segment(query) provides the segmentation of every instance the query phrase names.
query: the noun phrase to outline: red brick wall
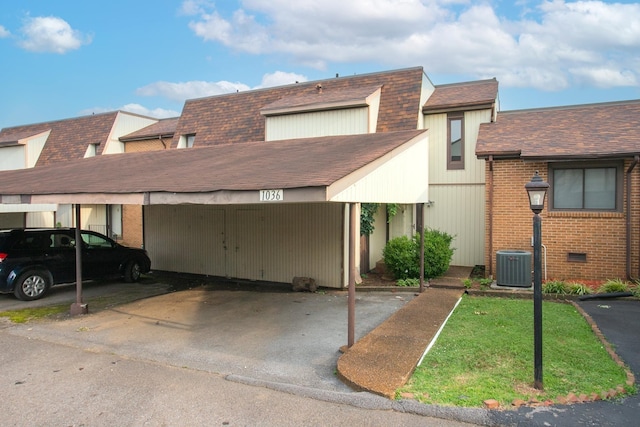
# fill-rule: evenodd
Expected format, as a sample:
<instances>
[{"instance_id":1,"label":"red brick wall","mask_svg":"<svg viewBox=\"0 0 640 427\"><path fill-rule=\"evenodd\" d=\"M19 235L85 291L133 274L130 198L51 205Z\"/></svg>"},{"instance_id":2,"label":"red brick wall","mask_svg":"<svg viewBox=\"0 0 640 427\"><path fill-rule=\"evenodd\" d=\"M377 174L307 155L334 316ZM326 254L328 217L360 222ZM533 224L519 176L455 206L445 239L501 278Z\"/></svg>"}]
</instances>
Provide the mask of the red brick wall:
<instances>
[{"instance_id":1,"label":"red brick wall","mask_svg":"<svg viewBox=\"0 0 640 427\"><path fill-rule=\"evenodd\" d=\"M624 192L623 212L608 213L596 212L554 212L548 210L548 199L542 214L542 242L546 249L547 279L552 280L604 280L616 278L627 279L626 201L627 171L631 163L627 160L624 167ZM542 162L526 163L520 160L498 160L493 162L493 173L489 169L489 161L487 165L485 263L488 275L495 275L496 251L508 249L532 251L531 243L533 214L530 209L524 185L529 181L537 169L544 180L548 180L548 165ZM631 245L631 277L638 277L640 204L638 200L640 193L640 164L631 174L633 195ZM587 262L572 262L567 259L569 253L586 253ZM493 197L493 206L490 206L490 197Z\"/></svg>"}]
</instances>

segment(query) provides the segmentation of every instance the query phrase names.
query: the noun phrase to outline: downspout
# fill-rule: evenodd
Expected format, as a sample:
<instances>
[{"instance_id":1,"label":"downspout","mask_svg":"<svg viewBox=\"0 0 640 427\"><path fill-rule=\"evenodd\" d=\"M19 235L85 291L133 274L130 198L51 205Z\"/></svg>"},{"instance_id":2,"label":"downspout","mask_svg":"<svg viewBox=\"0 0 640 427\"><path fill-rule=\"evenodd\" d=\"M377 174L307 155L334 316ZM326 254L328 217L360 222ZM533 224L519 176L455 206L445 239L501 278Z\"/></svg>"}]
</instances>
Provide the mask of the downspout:
<instances>
[{"instance_id":1,"label":"downspout","mask_svg":"<svg viewBox=\"0 0 640 427\"><path fill-rule=\"evenodd\" d=\"M488 213L487 211L488 219L488 241L489 261L488 276L493 278L493 191L494 180L493 173L493 157L494 156L490 155L488 160L489 164L489 190Z\"/></svg>"},{"instance_id":2,"label":"downspout","mask_svg":"<svg viewBox=\"0 0 640 427\"><path fill-rule=\"evenodd\" d=\"M626 218L626 261L627 279L632 280L631 269L631 243L632 233L631 229L632 213L632 206L631 199L632 193L631 189L632 185L631 173L640 160L640 155L635 155L633 161L630 166L627 170L627 180L626 209L627 213Z\"/></svg>"}]
</instances>

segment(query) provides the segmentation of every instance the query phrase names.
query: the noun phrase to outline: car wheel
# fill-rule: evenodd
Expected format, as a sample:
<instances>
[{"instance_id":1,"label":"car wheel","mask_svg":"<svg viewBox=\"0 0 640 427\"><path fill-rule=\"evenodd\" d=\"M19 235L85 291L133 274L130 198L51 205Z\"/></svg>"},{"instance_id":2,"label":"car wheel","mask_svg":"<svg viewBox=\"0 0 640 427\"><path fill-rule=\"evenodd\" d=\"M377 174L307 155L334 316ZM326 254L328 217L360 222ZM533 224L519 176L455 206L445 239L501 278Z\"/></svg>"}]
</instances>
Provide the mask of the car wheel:
<instances>
[{"instance_id":1,"label":"car wheel","mask_svg":"<svg viewBox=\"0 0 640 427\"><path fill-rule=\"evenodd\" d=\"M141 275L141 271L140 264L135 260L130 260L126 265L124 271L124 280L127 282L135 282L139 280Z\"/></svg>"},{"instance_id":2,"label":"car wheel","mask_svg":"<svg viewBox=\"0 0 640 427\"><path fill-rule=\"evenodd\" d=\"M23 301L29 301L38 299L44 296L50 286L50 282L47 274L42 271L35 270L31 271L28 271L20 276L16 283L14 291L16 298Z\"/></svg>"}]
</instances>

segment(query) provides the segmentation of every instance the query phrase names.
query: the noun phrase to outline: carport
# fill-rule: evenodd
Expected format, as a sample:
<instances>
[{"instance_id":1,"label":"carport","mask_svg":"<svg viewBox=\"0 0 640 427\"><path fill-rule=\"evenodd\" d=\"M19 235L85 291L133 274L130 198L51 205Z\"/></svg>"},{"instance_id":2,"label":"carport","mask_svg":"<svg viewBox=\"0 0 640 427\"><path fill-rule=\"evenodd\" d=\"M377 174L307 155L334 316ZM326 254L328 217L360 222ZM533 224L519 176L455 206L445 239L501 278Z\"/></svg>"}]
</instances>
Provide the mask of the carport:
<instances>
[{"instance_id":1,"label":"carport","mask_svg":"<svg viewBox=\"0 0 640 427\"><path fill-rule=\"evenodd\" d=\"M76 224L80 224L79 207L83 204L106 204L143 205L146 221L153 206L267 206L280 205L282 209L303 205L312 208L339 205L343 214L330 220L329 230L341 230L340 245L328 246L326 253L339 251L343 281L335 287L349 286L350 301L355 301L355 285L358 270L357 249L360 203L395 203L415 205L418 212L417 219L422 219L422 205L428 201L428 139L426 130L407 131L218 145L207 147L136 153L104 155L37 168L0 172L0 204L21 204L63 203L76 205ZM319 261L304 252L314 241L289 248L289 252L302 251L301 271ZM287 273L288 255L277 246L268 248L278 256L271 258ZM349 345L352 344L354 316L350 302L349 324ZM78 280L78 304L82 304L81 280ZM301 222L302 229L310 229L315 224ZM153 238L145 226L145 240ZM256 236L263 236L258 227L253 230ZM162 227L157 227L152 233L162 233ZM244 224L253 224L251 217Z\"/></svg>"}]
</instances>

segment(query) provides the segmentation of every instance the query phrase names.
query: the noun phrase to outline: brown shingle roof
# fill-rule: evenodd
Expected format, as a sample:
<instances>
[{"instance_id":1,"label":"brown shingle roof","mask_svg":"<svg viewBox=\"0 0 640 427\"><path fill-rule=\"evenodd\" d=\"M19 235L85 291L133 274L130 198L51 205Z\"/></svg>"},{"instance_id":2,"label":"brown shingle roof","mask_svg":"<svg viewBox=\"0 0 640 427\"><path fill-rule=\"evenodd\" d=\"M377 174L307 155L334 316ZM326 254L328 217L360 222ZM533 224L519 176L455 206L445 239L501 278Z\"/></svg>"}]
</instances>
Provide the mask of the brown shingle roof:
<instances>
[{"instance_id":1,"label":"brown shingle roof","mask_svg":"<svg viewBox=\"0 0 640 427\"><path fill-rule=\"evenodd\" d=\"M481 158L491 155L498 157L520 157L530 159L627 157L631 155L640 154L640 100L630 101L515 111L498 113L497 122L481 124L476 147L476 155Z\"/></svg>"},{"instance_id":2,"label":"brown shingle roof","mask_svg":"<svg viewBox=\"0 0 640 427\"><path fill-rule=\"evenodd\" d=\"M0 131L0 141L13 139L18 137L25 138L50 130L51 132L37 162L36 166L48 165L56 162L82 158L86 152L89 143L100 144L97 153L101 153L107 141L117 116L118 112L112 112L42 123L5 128Z\"/></svg>"},{"instance_id":3,"label":"brown shingle roof","mask_svg":"<svg viewBox=\"0 0 640 427\"><path fill-rule=\"evenodd\" d=\"M179 118L178 116L174 118L162 119L162 120L119 138L119 140L123 142L147 139L163 137L169 138L173 137Z\"/></svg>"},{"instance_id":4,"label":"brown shingle roof","mask_svg":"<svg viewBox=\"0 0 640 427\"><path fill-rule=\"evenodd\" d=\"M332 105L336 104L343 105L365 105L366 98L371 95L381 87L379 86L357 87L339 91L334 90L330 92L326 92L323 87L319 88L315 87L305 86L299 93L291 97L282 98L264 107L261 111L262 114L267 115L271 112L284 109L313 109L320 108L324 105Z\"/></svg>"},{"instance_id":5,"label":"brown shingle roof","mask_svg":"<svg viewBox=\"0 0 640 427\"><path fill-rule=\"evenodd\" d=\"M309 91L315 91L316 84L321 84L325 95L337 94L359 88L382 86L377 132L417 129L417 124L423 73L422 66L403 70L336 78L319 81L300 83L273 88L262 89L190 100L186 101L171 146L176 147L180 136L196 133L195 146L212 145L265 140L265 117L261 115L261 109L282 99L290 98Z\"/></svg>"},{"instance_id":6,"label":"brown shingle roof","mask_svg":"<svg viewBox=\"0 0 640 427\"><path fill-rule=\"evenodd\" d=\"M496 100L498 95L498 82L495 78L493 79L476 81L442 85L436 85L435 90L423 107L423 111L442 110L461 108L466 108L474 106L492 105Z\"/></svg>"},{"instance_id":7,"label":"brown shingle roof","mask_svg":"<svg viewBox=\"0 0 640 427\"><path fill-rule=\"evenodd\" d=\"M421 134L424 130L409 131L262 142L249 142L241 144L225 144L207 147L99 156L56 164L46 167L0 172L0 195L101 194L140 194L148 192L191 193L279 188L302 188L327 186L370 163Z\"/></svg>"}]
</instances>

